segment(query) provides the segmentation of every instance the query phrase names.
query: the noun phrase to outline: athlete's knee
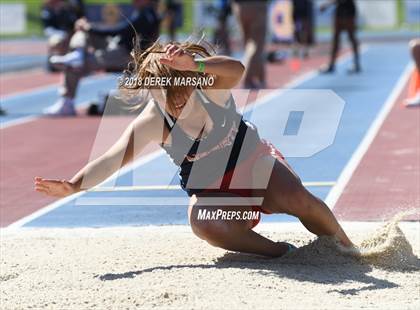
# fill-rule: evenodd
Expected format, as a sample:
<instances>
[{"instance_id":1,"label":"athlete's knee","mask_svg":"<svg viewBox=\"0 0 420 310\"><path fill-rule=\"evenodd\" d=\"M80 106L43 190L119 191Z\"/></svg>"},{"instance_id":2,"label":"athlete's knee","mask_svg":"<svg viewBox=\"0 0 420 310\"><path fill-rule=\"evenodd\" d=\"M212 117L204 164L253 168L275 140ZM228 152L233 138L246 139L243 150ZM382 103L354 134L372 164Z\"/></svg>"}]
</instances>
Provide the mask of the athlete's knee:
<instances>
[{"instance_id":1,"label":"athlete's knee","mask_svg":"<svg viewBox=\"0 0 420 310\"><path fill-rule=\"evenodd\" d=\"M211 245L219 247L224 247L226 237L229 233L229 227L227 224L216 221L204 220L194 219L190 220L192 230L195 235L211 244Z\"/></svg>"},{"instance_id":2,"label":"athlete's knee","mask_svg":"<svg viewBox=\"0 0 420 310\"><path fill-rule=\"evenodd\" d=\"M195 216L191 216L190 219L190 225L192 230L194 234L200 238L205 240L210 235L211 231L211 223L208 222L210 221L202 220L201 220Z\"/></svg>"},{"instance_id":3,"label":"athlete's knee","mask_svg":"<svg viewBox=\"0 0 420 310\"><path fill-rule=\"evenodd\" d=\"M312 196L300 182L299 183L293 184L290 189L288 193L287 203L285 213L298 217L304 217L308 216L311 210L311 204Z\"/></svg>"},{"instance_id":4,"label":"athlete's knee","mask_svg":"<svg viewBox=\"0 0 420 310\"><path fill-rule=\"evenodd\" d=\"M207 236L211 235L211 234L215 229L212 221L208 219L203 218L202 216L207 210L204 206L199 206L199 202L197 197L193 196L190 201L189 212L189 220L193 233L202 239L207 239Z\"/></svg>"},{"instance_id":5,"label":"athlete's knee","mask_svg":"<svg viewBox=\"0 0 420 310\"><path fill-rule=\"evenodd\" d=\"M199 219L197 211L191 211L190 222L191 228L194 234L200 238L206 241L210 244L217 247L226 248L229 237L236 233L235 229L239 229L235 223L231 223L227 221L219 220L209 220Z\"/></svg>"}]
</instances>

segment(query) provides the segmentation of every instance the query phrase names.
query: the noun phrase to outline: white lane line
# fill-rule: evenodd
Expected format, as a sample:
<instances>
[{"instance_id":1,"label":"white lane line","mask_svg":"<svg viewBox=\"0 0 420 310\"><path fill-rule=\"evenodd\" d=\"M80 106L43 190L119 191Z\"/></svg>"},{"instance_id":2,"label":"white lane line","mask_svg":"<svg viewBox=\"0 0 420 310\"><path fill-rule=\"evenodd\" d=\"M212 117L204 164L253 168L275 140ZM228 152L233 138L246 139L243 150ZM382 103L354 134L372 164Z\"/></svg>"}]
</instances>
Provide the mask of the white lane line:
<instances>
[{"instance_id":1,"label":"white lane line","mask_svg":"<svg viewBox=\"0 0 420 310\"><path fill-rule=\"evenodd\" d=\"M55 209L71 201L76 199L81 196L85 193L84 191L80 192L56 201L24 217L2 229L3 230L15 229L23 226L27 223ZM120 174L124 174L134 169L151 161L164 154L164 150L158 150L142 157L137 160L130 165L128 165L120 170L116 172L100 184L98 186L105 183L117 178Z\"/></svg>"},{"instance_id":2,"label":"white lane line","mask_svg":"<svg viewBox=\"0 0 420 310\"><path fill-rule=\"evenodd\" d=\"M54 117L55 116L51 116L39 114L40 115L33 115L19 118L4 122L0 122L0 129L4 129L10 127L30 122L35 120L44 118L45 119L53 119ZM76 109L78 113L82 110L87 108L88 107L90 103L89 101L78 103Z\"/></svg>"},{"instance_id":3,"label":"white lane line","mask_svg":"<svg viewBox=\"0 0 420 310\"><path fill-rule=\"evenodd\" d=\"M180 190L182 189L180 185L140 185L138 186L123 186L107 187L103 187L97 186L86 191L88 192L122 192L145 191L163 191ZM335 182L331 181L311 181L307 182L303 182L304 187L331 187L335 185Z\"/></svg>"},{"instance_id":4,"label":"white lane line","mask_svg":"<svg viewBox=\"0 0 420 310\"><path fill-rule=\"evenodd\" d=\"M328 206L333 209L344 189L350 180L354 172L376 136L384 121L388 115L397 99L407 82L413 67L412 63L406 66L406 67L392 91L375 119L369 128L363 139L342 171L335 185L329 192L325 201Z\"/></svg>"},{"instance_id":5,"label":"white lane line","mask_svg":"<svg viewBox=\"0 0 420 310\"><path fill-rule=\"evenodd\" d=\"M42 93L56 90L59 86L59 84L52 85L44 86L34 89L32 89L18 93L13 94L0 98L0 102L3 103L4 100L14 99L14 97L18 97L21 99L27 97L31 97ZM23 124L42 118L49 117L41 113L39 114L20 117L8 121L0 122L0 129L4 129L10 127ZM83 82L83 85L89 85L96 82L101 81L105 81L108 79L112 80L112 75L109 74L105 75L101 74L86 78ZM83 108L87 106L86 102L76 104L77 109ZM7 108L4 107L7 113Z\"/></svg>"},{"instance_id":6,"label":"white lane line","mask_svg":"<svg viewBox=\"0 0 420 310\"><path fill-rule=\"evenodd\" d=\"M259 106L268 102L273 98L282 94L288 88L294 88L302 84L319 75L319 69L317 68L305 73L297 77L290 82L286 84L280 89L276 90L260 99L259 101L249 106L246 110L250 109L252 107ZM18 228L50 211L55 209L84 194L86 192L82 192L59 200L36 211L33 213L7 226L6 229L13 229ZM161 150L145 156L145 157L140 158L132 164L115 173L101 184L102 184L112 179L121 174L122 175L128 172L132 169L134 169L164 154L163 150ZM340 56L337 62L339 65L346 61L351 55L349 52ZM367 46L363 46L361 53L365 53L368 49Z\"/></svg>"},{"instance_id":7,"label":"white lane line","mask_svg":"<svg viewBox=\"0 0 420 310\"><path fill-rule=\"evenodd\" d=\"M129 207L167 207L180 206L187 207L189 199L188 197L171 196L169 197L151 197L98 197L93 198L89 197L78 198L75 205L80 206L97 206L101 207L103 206L122 207L120 206ZM201 200L202 205L209 206L254 206L261 205L263 201L264 197L201 197L200 202Z\"/></svg>"},{"instance_id":8,"label":"white lane line","mask_svg":"<svg viewBox=\"0 0 420 310\"><path fill-rule=\"evenodd\" d=\"M60 85L59 81L58 83L50 83L46 85L41 86L32 88L26 90L14 92L15 93L8 94L4 96L0 96L0 100L3 101L17 98L26 97L31 97L35 95L37 95L41 93L55 90ZM83 84L87 83L89 84L97 81L103 79L111 78L114 75L110 74L96 74L98 75L94 75L87 77L84 78Z\"/></svg>"},{"instance_id":9,"label":"white lane line","mask_svg":"<svg viewBox=\"0 0 420 310\"><path fill-rule=\"evenodd\" d=\"M3 122L0 122L0 129L4 129L10 127L22 124L27 123L39 118L39 116L32 115L32 116L21 117L11 120Z\"/></svg>"}]
</instances>

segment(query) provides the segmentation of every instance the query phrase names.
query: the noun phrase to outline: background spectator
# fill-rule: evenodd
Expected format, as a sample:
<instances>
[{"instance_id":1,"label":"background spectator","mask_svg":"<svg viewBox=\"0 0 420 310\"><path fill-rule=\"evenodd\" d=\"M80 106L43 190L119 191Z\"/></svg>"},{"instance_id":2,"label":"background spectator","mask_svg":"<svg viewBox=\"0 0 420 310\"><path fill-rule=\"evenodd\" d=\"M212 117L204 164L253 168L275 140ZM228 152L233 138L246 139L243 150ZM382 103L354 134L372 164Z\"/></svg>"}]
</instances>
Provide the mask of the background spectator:
<instances>
[{"instance_id":1,"label":"background spectator","mask_svg":"<svg viewBox=\"0 0 420 310\"><path fill-rule=\"evenodd\" d=\"M53 55L64 55L68 50L69 41L74 29L74 27L76 20L84 16L84 6L82 0L65 1L63 0L45 0L41 10L41 18L44 29L44 33L48 39L48 51L49 57ZM49 62L48 68L51 70L56 70Z\"/></svg>"},{"instance_id":2,"label":"background spectator","mask_svg":"<svg viewBox=\"0 0 420 310\"><path fill-rule=\"evenodd\" d=\"M309 46L314 43L313 28L313 4L312 0L293 0L293 11L294 33L294 38L295 42L294 53L298 56L300 48L302 49L302 55L304 58L308 57L309 50Z\"/></svg>"},{"instance_id":3,"label":"background spectator","mask_svg":"<svg viewBox=\"0 0 420 310\"><path fill-rule=\"evenodd\" d=\"M130 54L137 34L139 38L140 49L145 49L158 38L159 34L160 20L156 12L153 1L147 0L133 0L132 3L135 9L129 20L125 20L115 26L108 26L94 25L90 23L84 18L77 21L76 26L77 31L72 37L70 43L71 52L63 56L55 56L51 58L51 63L64 65L65 69L64 74L64 84L62 90L61 97L56 103L45 110L45 113L51 115L75 115L74 100L80 79L85 75L95 70L103 70L120 72L125 69L130 59ZM112 37L112 39L107 41L106 37Z\"/></svg>"},{"instance_id":4,"label":"background spectator","mask_svg":"<svg viewBox=\"0 0 420 310\"><path fill-rule=\"evenodd\" d=\"M231 4L231 0L218 0L217 24L214 33L213 43L219 48L221 54L230 55L231 51L229 39L228 20L229 17L232 13Z\"/></svg>"},{"instance_id":5,"label":"background spectator","mask_svg":"<svg viewBox=\"0 0 420 310\"><path fill-rule=\"evenodd\" d=\"M165 0L165 13L166 24L169 36L169 40L172 41L176 41L176 31L182 23L183 22L179 20L179 16L183 15L182 14L182 2L178 0Z\"/></svg>"},{"instance_id":6,"label":"background spectator","mask_svg":"<svg viewBox=\"0 0 420 310\"><path fill-rule=\"evenodd\" d=\"M266 84L265 59L266 57L264 53L265 47L267 15L268 1L264 0L255 1L243 0L235 0L233 3L233 10L241 27L245 49L244 62L246 69L244 80L244 87L250 89L265 88Z\"/></svg>"},{"instance_id":7,"label":"background spectator","mask_svg":"<svg viewBox=\"0 0 420 310\"><path fill-rule=\"evenodd\" d=\"M331 0L321 6L321 11L325 11L329 7L333 5L335 6L334 29L333 40L329 66L321 72L326 73L331 73L335 71L335 63L340 47L340 36L343 31L347 31L352 46L354 57L354 66L347 71L350 73L359 73L361 70L359 52L359 44L356 36L357 24L356 18L357 12L354 0Z\"/></svg>"}]
</instances>

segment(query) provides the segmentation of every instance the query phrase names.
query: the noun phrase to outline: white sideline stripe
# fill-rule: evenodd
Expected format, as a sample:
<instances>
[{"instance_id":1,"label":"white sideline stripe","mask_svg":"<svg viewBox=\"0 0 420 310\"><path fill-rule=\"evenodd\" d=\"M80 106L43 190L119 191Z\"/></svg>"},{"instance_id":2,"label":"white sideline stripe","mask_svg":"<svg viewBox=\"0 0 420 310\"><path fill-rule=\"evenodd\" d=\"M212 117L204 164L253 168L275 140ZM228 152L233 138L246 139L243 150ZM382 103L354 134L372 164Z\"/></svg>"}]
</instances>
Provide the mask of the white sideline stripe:
<instances>
[{"instance_id":1,"label":"white sideline stripe","mask_svg":"<svg viewBox=\"0 0 420 310\"><path fill-rule=\"evenodd\" d=\"M17 125L24 124L22 123L27 123L39 118L39 116L32 115L32 116L21 117L19 118L4 122L1 122L0 125L0 129L3 129Z\"/></svg>"},{"instance_id":2,"label":"white sideline stripe","mask_svg":"<svg viewBox=\"0 0 420 310\"><path fill-rule=\"evenodd\" d=\"M10 229L9 228L13 229L21 227L27 223L41 216L82 195L85 192L81 192L57 201L40 209L29 215L19 220L0 230ZM293 88L311 79L319 74L319 69L317 68L301 75L296 78L279 89L275 90L271 93L261 98L260 102L249 106L249 109L255 106L264 104L276 96L282 94L285 90L285 88ZM126 167L115 173L102 183L102 184L113 178L120 173L125 173L130 170L142 165L163 154L163 150L160 150L139 159L132 164ZM351 56L350 52L339 56L336 64L340 64L346 61ZM361 47L361 54L367 51L368 47L366 45Z\"/></svg>"},{"instance_id":3,"label":"white sideline stripe","mask_svg":"<svg viewBox=\"0 0 420 310\"><path fill-rule=\"evenodd\" d=\"M50 116L40 113L40 114L21 117L12 120L6 121L0 123L0 130L3 129L14 126L19 125L33 121L42 118L54 118L54 116ZM58 88L60 84L54 84L52 85L44 86L19 93L11 94L4 97L0 98L0 102L14 97L26 97L31 96L47 91L52 91ZM95 76L89 77L83 83L88 85L102 79L109 79L112 77L109 75L99 75ZM83 102L76 105L77 110L78 109L87 107L88 102Z\"/></svg>"},{"instance_id":4,"label":"white sideline stripe","mask_svg":"<svg viewBox=\"0 0 420 310\"><path fill-rule=\"evenodd\" d=\"M53 83L42 86L36 87L21 91L14 92L0 97L0 100L7 100L12 99L15 97L24 97L31 96L48 91L52 91L60 86L60 85L59 81L58 83Z\"/></svg>"},{"instance_id":5,"label":"white sideline stripe","mask_svg":"<svg viewBox=\"0 0 420 310\"><path fill-rule=\"evenodd\" d=\"M4 122L0 123L0 129L4 129L10 127L30 122L39 119L43 118L44 119L53 119L57 118L54 116L50 116L42 114L38 114L40 115L33 115L19 118ZM76 110L78 110L83 109L88 107L90 102L89 101L85 101L78 104L77 103ZM58 118L62 118L61 116Z\"/></svg>"},{"instance_id":6,"label":"white sideline stripe","mask_svg":"<svg viewBox=\"0 0 420 310\"><path fill-rule=\"evenodd\" d=\"M21 227L27 223L55 209L59 207L84 194L86 192L80 192L56 201L48 205L9 225L5 228L0 229L2 231L11 229L15 229ZM121 173L123 174L144 164L151 161L156 158L162 155L164 152L163 150L159 150L152 153L142 157L137 160L131 164L116 172L100 184L108 182L118 177Z\"/></svg>"},{"instance_id":7,"label":"white sideline stripe","mask_svg":"<svg viewBox=\"0 0 420 310\"><path fill-rule=\"evenodd\" d=\"M75 203L76 206L113 206L118 207L122 206L127 207L136 207L140 206L147 207L187 206L189 200L187 197L171 196L169 197L112 197L94 198L86 197L77 199ZM263 197L201 197L200 202L206 206L250 206L261 205L263 201Z\"/></svg>"},{"instance_id":8,"label":"white sideline stripe","mask_svg":"<svg viewBox=\"0 0 420 310\"><path fill-rule=\"evenodd\" d=\"M124 186L106 187L102 187L98 186L90 189L85 192L119 192L140 191L150 191L157 190L155 191L176 190L182 190L182 187L179 185L141 185L137 186ZM303 182L304 187L331 187L335 185L335 182L331 181L318 181L314 182Z\"/></svg>"},{"instance_id":9,"label":"white sideline stripe","mask_svg":"<svg viewBox=\"0 0 420 310\"><path fill-rule=\"evenodd\" d=\"M376 136L384 121L388 115L406 83L413 68L413 63L406 66L397 83L388 97L384 105L369 128L363 139L342 171L334 187L329 192L325 201L328 206L333 209L344 189L350 180L354 172Z\"/></svg>"},{"instance_id":10,"label":"white sideline stripe","mask_svg":"<svg viewBox=\"0 0 420 310\"><path fill-rule=\"evenodd\" d=\"M51 91L55 89L60 86L60 82L56 83L53 83L42 86L31 88L27 90L22 91L18 91L13 93L8 94L4 96L0 96L0 101L12 99L15 97L26 97L36 95L40 93L42 93L46 91ZM112 74L97 74L85 78L84 85L85 83L89 84L98 80L104 79L113 77L112 76Z\"/></svg>"},{"instance_id":11,"label":"white sideline stripe","mask_svg":"<svg viewBox=\"0 0 420 310\"><path fill-rule=\"evenodd\" d=\"M170 225L172 224L139 226L130 226L119 223L118 225L95 227L27 227L14 230L10 230L6 231L0 228L0 238L14 238L26 233L29 239L40 234L44 235L53 236L62 239L68 240L68 238L84 238L88 236L92 238L100 237L121 236L134 237L138 238L144 232L151 232L157 234L164 232L173 234L180 233L186 233L191 234L191 226L188 224ZM282 222L280 226L278 222L262 222L254 229L258 233L289 233L293 232L300 233L308 233L302 223L298 222ZM341 221L340 223L343 227L345 231L349 231L353 233L362 233L371 232L384 225L384 221ZM415 221L401 220L398 225L404 232L413 235L418 234L419 228L419 223Z\"/></svg>"}]
</instances>

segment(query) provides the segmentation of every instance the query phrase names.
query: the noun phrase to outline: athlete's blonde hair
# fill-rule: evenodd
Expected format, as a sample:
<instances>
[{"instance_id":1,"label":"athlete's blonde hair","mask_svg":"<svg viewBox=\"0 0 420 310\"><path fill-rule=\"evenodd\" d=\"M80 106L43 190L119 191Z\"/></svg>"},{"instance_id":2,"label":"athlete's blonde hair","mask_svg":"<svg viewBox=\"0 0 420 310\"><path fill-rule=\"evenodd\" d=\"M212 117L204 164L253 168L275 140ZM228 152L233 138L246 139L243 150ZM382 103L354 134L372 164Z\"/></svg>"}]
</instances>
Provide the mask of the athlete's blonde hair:
<instances>
[{"instance_id":1,"label":"athlete's blonde hair","mask_svg":"<svg viewBox=\"0 0 420 310\"><path fill-rule=\"evenodd\" d=\"M206 76L204 73L189 71L179 71L161 63L159 59L165 56L164 45L157 40L155 43L145 50L141 51L138 44L135 44L135 47L131 53L132 60L129 64L128 68L124 73L123 80L131 79L133 81L144 81L148 78L155 77L162 77L175 79L188 77L195 78ZM166 91L166 105L170 112L175 113L176 108L174 102L176 102L175 98L182 98L186 101L191 93L191 88L187 86L179 86L169 85L160 87ZM193 43L188 40L182 43L172 43L182 48L185 52L198 57L207 57L215 54L214 49L210 44L201 39L198 43ZM128 92L125 93L137 94L143 89L149 89L157 87L147 87L136 84L127 86L125 83L120 83L120 90Z\"/></svg>"}]
</instances>

